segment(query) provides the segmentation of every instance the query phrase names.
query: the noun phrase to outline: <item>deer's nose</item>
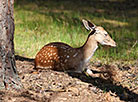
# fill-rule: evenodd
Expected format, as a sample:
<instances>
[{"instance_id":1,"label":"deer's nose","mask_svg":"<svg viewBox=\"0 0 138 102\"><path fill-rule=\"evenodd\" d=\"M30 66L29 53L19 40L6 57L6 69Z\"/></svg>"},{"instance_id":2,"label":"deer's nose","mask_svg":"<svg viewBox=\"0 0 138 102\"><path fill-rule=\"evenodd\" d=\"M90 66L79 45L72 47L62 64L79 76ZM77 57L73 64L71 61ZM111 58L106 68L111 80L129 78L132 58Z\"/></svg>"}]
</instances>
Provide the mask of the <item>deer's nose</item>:
<instances>
[{"instance_id":1,"label":"deer's nose","mask_svg":"<svg viewBox=\"0 0 138 102\"><path fill-rule=\"evenodd\" d=\"M113 42L115 43L111 46L116 47L117 46L116 42Z\"/></svg>"}]
</instances>

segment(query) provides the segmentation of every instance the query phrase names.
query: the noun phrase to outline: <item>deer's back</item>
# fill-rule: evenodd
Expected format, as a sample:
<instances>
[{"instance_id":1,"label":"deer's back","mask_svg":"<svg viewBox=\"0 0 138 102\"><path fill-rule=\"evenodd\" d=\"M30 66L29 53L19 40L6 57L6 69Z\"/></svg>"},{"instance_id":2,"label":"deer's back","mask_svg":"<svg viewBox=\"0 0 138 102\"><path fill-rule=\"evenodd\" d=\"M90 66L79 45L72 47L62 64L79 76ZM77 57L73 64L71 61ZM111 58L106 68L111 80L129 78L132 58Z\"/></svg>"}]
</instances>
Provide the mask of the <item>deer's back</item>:
<instances>
[{"instance_id":1,"label":"deer's back","mask_svg":"<svg viewBox=\"0 0 138 102\"><path fill-rule=\"evenodd\" d=\"M47 68L51 68L57 70L73 70L77 69L80 65L79 65L81 61L83 58L81 54L81 53L80 49L74 48L73 48L70 46L64 43L56 42L54 43L50 43L46 45L40 50L36 56L35 61L35 65L36 67Z\"/></svg>"}]
</instances>

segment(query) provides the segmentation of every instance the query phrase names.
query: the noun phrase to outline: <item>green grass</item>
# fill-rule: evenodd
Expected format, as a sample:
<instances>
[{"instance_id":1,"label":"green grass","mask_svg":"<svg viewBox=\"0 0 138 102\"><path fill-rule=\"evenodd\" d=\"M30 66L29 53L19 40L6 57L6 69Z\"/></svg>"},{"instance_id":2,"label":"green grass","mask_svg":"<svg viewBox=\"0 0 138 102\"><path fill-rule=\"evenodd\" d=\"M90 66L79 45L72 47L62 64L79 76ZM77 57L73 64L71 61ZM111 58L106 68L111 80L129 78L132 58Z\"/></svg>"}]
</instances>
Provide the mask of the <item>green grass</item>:
<instances>
[{"instance_id":1,"label":"green grass","mask_svg":"<svg viewBox=\"0 0 138 102\"><path fill-rule=\"evenodd\" d=\"M74 47L78 47L84 44L89 33L90 32L86 31L81 22L82 18L88 19L97 25L103 26L117 43L118 44L117 48L106 48L101 45L96 52L93 58L104 60L115 60L132 61L137 60L138 56L138 24L137 13L138 9L132 6L136 3L129 2L133 5L128 6L125 0L115 0L111 2L103 2L99 0L85 0L87 1L80 0L74 1L76 0L65 1L67 0L38 0L24 0L15 0L15 8L14 12L15 20L15 36L14 40L15 44L15 50L16 54L27 57L34 58L37 52L46 44L50 42L64 42Z\"/></svg>"}]
</instances>

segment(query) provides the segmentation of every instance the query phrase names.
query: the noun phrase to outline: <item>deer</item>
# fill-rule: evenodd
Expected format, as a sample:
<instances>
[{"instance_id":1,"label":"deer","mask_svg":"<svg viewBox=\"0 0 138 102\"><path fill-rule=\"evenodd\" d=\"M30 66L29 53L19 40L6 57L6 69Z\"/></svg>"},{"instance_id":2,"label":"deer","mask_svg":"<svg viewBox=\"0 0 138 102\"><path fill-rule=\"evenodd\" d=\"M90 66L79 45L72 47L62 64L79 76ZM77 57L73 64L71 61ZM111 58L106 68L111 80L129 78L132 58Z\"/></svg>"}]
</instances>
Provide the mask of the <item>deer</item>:
<instances>
[{"instance_id":1,"label":"deer","mask_svg":"<svg viewBox=\"0 0 138 102\"><path fill-rule=\"evenodd\" d=\"M49 68L54 70L61 71L72 71L77 73L81 73L85 71L85 74L92 76L93 74L93 72L87 65L97 49L99 44L104 45L110 46L112 47L116 47L116 43L110 36L104 28L100 26L96 26L95 24L90 22L90 21L83 19L82 18L82 22L85 28L90 32L85 43L81 46L77 48L74 48L69 45L65 43L59 42L52 42L46 45L37 53L34 61L35 65L34 64L34 69L40 68L45 69L49 69Z\"/></svg>"}]
</instances>

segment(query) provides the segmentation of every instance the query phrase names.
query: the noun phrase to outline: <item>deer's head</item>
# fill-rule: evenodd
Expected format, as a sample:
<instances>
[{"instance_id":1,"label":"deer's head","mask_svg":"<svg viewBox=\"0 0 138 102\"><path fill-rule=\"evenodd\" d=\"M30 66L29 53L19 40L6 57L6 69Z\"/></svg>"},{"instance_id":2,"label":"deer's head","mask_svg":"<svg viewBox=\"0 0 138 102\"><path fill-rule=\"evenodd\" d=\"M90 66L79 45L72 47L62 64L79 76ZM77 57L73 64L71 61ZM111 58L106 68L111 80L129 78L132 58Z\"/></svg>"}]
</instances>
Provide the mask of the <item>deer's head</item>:
<instances>
[{"instance_id":1,"label":"deer's head","mask_svg":"<svg viewBox=\"0 0 138 102\"><path fill-rule=\"evenodd\" d=\"M106 45L114 47L116 47L116 43L115 42L109 35L104 28L100 26L96 26L96 25L88 21L83 19L82 21L86 29L91 31L91 33L94 37L96 41L102 45Z\"/></svg>"}]
</instances>

